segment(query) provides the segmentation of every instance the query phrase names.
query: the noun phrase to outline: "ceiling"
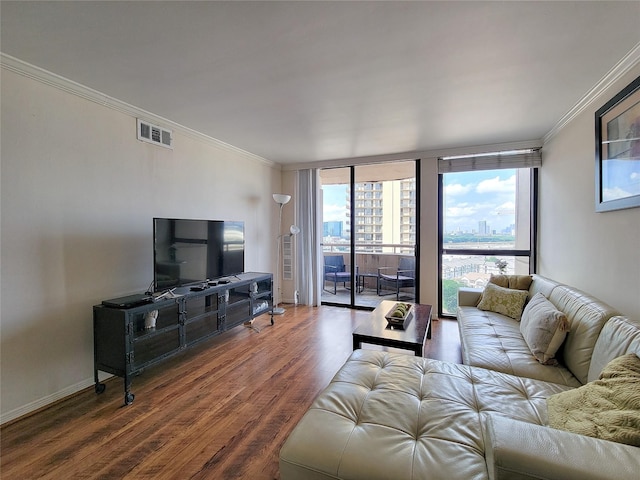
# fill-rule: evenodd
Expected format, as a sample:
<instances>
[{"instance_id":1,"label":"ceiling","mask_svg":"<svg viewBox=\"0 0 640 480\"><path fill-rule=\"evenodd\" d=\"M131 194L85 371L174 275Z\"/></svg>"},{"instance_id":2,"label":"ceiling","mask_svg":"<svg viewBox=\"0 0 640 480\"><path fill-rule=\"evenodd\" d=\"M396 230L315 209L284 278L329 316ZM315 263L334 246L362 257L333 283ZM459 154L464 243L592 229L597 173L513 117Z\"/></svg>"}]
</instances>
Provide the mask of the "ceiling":
<instances>
[{"instance_id":1,"label":"ceiling","mask_svg":"<svg viewBox=\"0 0 640 480\"><path fill-rule=\"evenodd\" d=\"M97 2L13 2L1 1L0 51L194 130L277 163L290 164L541 139L628 53L640 43L640 2L391 2Z\"/></svg>"}]
</instances>

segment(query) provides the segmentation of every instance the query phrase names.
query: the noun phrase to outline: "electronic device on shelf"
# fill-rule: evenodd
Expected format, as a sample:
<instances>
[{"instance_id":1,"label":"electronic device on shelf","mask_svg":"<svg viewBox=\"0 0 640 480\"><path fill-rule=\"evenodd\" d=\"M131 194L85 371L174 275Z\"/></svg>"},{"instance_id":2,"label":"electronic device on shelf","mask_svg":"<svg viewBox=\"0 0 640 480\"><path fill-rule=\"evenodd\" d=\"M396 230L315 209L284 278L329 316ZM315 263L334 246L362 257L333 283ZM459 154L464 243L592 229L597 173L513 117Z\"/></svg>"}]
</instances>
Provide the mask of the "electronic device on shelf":
<instances>
[{"instance_id":1,"label":"electronic device on shelf","mask_svg":"<svg viewBox=\"0 0 640 480\"><path fill-rule=\"evenodd\" d=\"M203 220L159 218L153 218L154 272L153 289L157 292L179 286L202 283L211 285L212 281L218 284L230 283L221 278L235 275L244 271L244 252L245 246L244 221Z\"/></svg>"},{"instance_id":2,"label":"electronic device on shelf","mask_svg":"<svg viewBox=\"0 0 640 480\"><path fill-rule=\"evenodd\" d=\"M130 295L102 301L102 304L108 307L115 308L130 308L151 303L154 301L153 297L148 295L142 294L133 294L135 295Z\"/></svg>"}]
</instances>

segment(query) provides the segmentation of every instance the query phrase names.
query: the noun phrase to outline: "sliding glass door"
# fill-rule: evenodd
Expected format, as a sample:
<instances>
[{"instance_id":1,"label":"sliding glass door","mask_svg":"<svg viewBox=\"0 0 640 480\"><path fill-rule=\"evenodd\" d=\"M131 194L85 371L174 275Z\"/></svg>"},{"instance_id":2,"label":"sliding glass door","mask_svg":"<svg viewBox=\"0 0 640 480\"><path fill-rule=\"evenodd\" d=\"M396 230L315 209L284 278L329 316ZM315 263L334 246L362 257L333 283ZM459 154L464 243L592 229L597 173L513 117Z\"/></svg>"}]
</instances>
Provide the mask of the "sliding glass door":
<instances>
[{"instance_id":1,"label":"sliding glass door","mask_svg":"<svg viewBox=\"0 0 640 480\"><path fill-rule=\"evenodd\" d=\"M322 237L322 245L323 265L320 270L323 274L321 302L342 305L351 305L355 273L352 267L352 244L350 218L350 194L351 190L352 166L343 168L325 169L320 171L323 210L322 215L323 232Z\"/></svg>"},{"instance_id":2,"label":"sliding glass door","mask_svg":"<svg viewBox=\"0 0 640 480\"><path fill-rule=\"evenodd\" d=\"M323 196L323 254L324 258L322 303L374 309L382 299L416 301L417 283L418 208L417 161L397 162L320 170Z\"/></svg>"}]
</instances>

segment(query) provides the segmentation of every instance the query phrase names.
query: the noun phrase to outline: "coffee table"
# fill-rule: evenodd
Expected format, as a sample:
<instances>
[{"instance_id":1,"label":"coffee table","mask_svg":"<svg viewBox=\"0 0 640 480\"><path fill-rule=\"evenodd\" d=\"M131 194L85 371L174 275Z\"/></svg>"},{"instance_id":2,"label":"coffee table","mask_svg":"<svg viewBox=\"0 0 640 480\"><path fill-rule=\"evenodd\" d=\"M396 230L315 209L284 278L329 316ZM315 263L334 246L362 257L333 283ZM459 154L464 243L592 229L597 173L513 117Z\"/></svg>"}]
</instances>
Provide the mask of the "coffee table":
<instances>
[{"instance_id":1,"label":"coffee table","mask_svg":"<svg viewBox=\"0 0 640 480\"><path fill-rule=\"evenodd\" d=\"M425 341L431 337L431 317L432 305L413 304L413 315L406 323L403 329L389 326L385 316L397 302L384 300L379 305L369 316L366 320L361 322L353 332L353 350L360 348L362 343L366 343L396 348L412 350L416 356L423 356L423 349Z\"/></svg>"}]
</instances>

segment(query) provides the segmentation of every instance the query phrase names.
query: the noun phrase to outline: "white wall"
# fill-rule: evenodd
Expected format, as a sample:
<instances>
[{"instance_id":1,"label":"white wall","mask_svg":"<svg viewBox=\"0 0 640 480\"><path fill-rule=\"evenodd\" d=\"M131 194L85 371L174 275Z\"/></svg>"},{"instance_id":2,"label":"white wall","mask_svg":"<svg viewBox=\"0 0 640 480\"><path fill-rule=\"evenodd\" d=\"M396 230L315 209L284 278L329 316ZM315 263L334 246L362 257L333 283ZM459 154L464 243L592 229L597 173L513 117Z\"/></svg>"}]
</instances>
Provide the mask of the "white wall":
<instances>
[{"instance_id":1,"label":"white wall","mask_svg":"<svg viewBox=\"0 0 640 480\"><path fill-rule=\"evenodd\" d=\"M597 110L640 74L640 64L601 95L587 108L543 146L543 166L540 170L539 239L539 272L546 276L581 289L595 296L631 317L640 320L640 208L601 213L595 213L595 125L594 115Z\"/></svg>"},{"instance_id":2,"label":"white wall","mask_svg":"<svg viewBox=\"0 0 640 480\"><path fill-rule=\"evenodd\" d=\"M152 218L156 216L242 220L246 224L246 271L273 271L276 209L270 194L280 189L280 170L239 151L175 131L174 151L136 141L136 118L37 81L3 69L1 91L1 331L1 417L2 423L93 383L92 306L107 298L145 290L152 279Z\"/></svg>"}]
</instances>

